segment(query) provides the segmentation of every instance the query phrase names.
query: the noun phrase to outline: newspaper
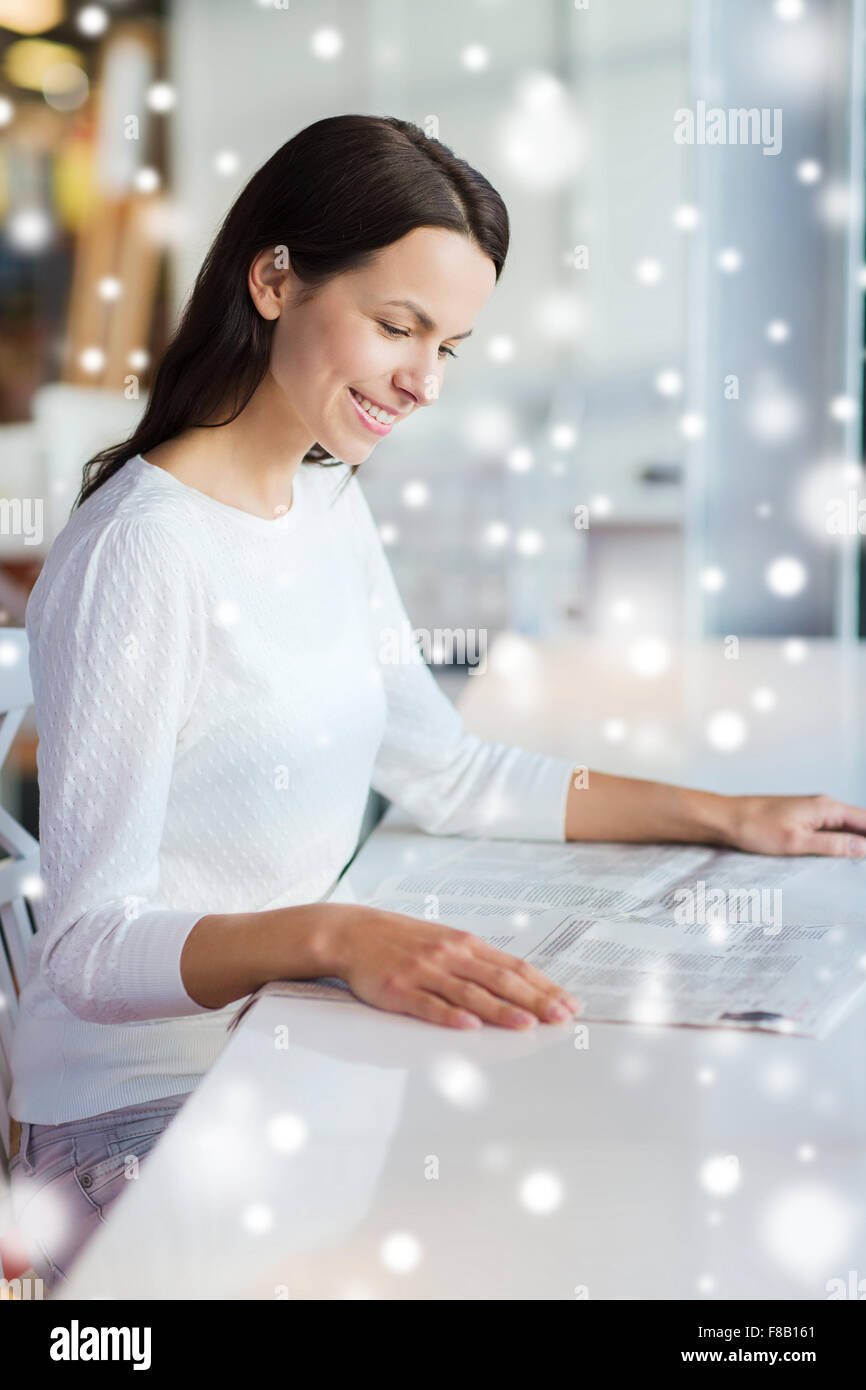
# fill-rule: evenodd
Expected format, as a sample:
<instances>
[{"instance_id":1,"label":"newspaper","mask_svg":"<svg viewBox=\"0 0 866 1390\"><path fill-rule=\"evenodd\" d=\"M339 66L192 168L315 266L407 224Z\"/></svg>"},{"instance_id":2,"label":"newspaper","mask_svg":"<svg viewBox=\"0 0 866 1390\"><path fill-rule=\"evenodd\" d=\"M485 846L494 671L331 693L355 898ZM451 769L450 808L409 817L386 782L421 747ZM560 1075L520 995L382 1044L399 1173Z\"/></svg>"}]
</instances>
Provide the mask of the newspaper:
<instances>
[{"instance_id":1,"label":"newspaper","mask_svg":"<svg viewBox=\"0 0 866 1390\"><path fill-rule=\"evenodd\" d=\"M503 951L526 960L582 1001L578 1021L628 1022L762 1030L822 1039L848 1011L866 987L866 924L808 924L789 919L784 910L784 889L816 861L812 858L762 856L702 846L466 840L450 837L410 867L384 877L365 904L468 930ZM329 978L321 981L271 982L249 1000L240 1013L261 993L353 1000L344 982ZM829 874L833 862L820 861Z\"/></svg>"}]
</instances>

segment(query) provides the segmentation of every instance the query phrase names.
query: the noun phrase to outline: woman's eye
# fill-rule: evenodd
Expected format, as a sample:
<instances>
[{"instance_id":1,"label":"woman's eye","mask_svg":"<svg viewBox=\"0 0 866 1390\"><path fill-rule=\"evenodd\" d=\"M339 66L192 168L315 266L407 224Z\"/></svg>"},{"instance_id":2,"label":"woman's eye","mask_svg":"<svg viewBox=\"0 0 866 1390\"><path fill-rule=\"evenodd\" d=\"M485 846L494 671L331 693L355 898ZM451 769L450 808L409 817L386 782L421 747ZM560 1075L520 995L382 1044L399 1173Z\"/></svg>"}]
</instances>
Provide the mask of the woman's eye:
<instances>
[{"instance_id":1,"label":"woman's eye","mask_svg":"<svg viewBox=\"0 0 866 1390\"><path fill-rule=\"evenodd\" d=\"M381 321L377 321L382 328L391 336L409 336L408 331L400 329ZM458 354L449 348L444 347L440 347L439 352L444 353L457 360Z\"/></svg>"}]
</instances>

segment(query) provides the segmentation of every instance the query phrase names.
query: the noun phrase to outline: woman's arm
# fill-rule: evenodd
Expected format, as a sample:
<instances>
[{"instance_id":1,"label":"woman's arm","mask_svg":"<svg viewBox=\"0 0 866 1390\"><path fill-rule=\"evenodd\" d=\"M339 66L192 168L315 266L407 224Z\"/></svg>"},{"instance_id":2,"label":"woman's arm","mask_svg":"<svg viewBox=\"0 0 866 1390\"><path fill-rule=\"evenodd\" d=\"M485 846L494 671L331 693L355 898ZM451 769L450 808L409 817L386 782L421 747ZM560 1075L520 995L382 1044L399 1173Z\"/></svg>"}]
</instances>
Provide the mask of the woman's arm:
<instances>
[{"instance_id":1,"label":"woman's arm","mask_svg":"<svg viewBox=\"0 0 866 1390\"><path fill-rule=\"evenodd\" d=\"M245 913L213 914L202 917L192 928L181 950L180 971L184 987L192 999L202 1007L218 1009L251 993L268 981L279 979L312 979L332 973L328 926L335 915L333 904L313 903L290 907Z\"/></svg>"},{"instance_id":2,"label":"woman's arm","mask_svg":"<svg viewBox=\"0 0 866 1390\"><path fill-rule=\"evenodd\" d=\"M567 795L565 835L566 841L624 841L704 843L769 855L819 855L843 857L866 856L866 810L825 796L730 796L663 783L576 769Z\"/></svg>"},{"instance_id":3,"label":"woman's arm","mask_svg":"<svg viewBox=\"0 0 866 1390\"><path fill-rule=\"evenodd\" d=\"M580 1007L575 998L526 961L495 948L465 930L359 904L317 903L250 913L205 916L194 925L181 952L180 971L185 990L203 1007L219 1008L250 993L267 981L332 975L344 979L358 998L378 1008L461 1029L487 1023L520 1029L542 1022L563 1022Z\"/></svg>"}]
</instances>

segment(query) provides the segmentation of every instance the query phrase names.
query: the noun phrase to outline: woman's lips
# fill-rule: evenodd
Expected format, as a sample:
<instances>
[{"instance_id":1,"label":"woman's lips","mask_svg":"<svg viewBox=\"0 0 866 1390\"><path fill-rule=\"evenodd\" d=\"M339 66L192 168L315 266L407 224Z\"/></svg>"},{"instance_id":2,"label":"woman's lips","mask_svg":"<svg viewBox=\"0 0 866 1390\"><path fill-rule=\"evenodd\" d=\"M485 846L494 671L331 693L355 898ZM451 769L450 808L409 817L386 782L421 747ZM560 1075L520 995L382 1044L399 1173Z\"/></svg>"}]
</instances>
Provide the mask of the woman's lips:
<instances>
[{"instance_id":1,"label":"woman's lips","mask_svg":"<svg viewBox=\"0 0 866 1390\"><path fill-rule=\"evenodd\" d=\"M364 411L352 393L352 388L347 388L351 403L358 417L368 430L379 436L387 435L394 426L383 424L375 420Z\"/></svg>"}]
</instances>

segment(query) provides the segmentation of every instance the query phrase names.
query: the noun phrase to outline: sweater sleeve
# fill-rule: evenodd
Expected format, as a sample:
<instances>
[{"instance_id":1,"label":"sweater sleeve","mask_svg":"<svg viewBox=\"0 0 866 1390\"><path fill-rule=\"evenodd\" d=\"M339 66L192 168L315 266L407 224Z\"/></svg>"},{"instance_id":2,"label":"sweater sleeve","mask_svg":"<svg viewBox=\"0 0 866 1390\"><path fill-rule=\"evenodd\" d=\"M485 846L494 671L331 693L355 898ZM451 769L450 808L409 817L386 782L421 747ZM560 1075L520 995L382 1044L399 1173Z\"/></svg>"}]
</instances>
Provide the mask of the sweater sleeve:
<instances>
[{"instance_id":1,"label":"sweater sleeve","mask_svg":"<svg viewBox=\"0 0 866 1390\"><path fill-rule=\"evenodd\" d=\"M387 723L374 765L371 786L406 811L420 828L431 834L564 842L567 796L575 765L572 760L528 751L518 746L485 740L465 729L461 716L442 690L417 648L407 640L413 629L401 599L378 529L356 477L345 486L367 576L373 638L387 698Z\"/></svg>"},{"instance_id":2,"label":"sweater sleeve","mask_svg":"<svg viewBox=\"0 0 866 1390\"><path fill-rule=\"evenodd\" d=\"M34 586L25 614L38 737L40 866L43 892L40 933L45 935L40 966L46 983L71 1013L83 1020L105 1023L160 1019L212 1012L187 996L180 972L181 949L192 927L207 911L174 910L159 902L159 851L178 735L194 697L206 640L206 605L188 558L159 519L114 517L97 536L75 545L52 571L50 584Z\"/></svg>"}]
</instances>

